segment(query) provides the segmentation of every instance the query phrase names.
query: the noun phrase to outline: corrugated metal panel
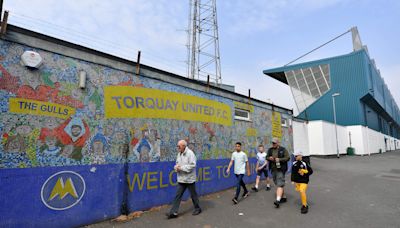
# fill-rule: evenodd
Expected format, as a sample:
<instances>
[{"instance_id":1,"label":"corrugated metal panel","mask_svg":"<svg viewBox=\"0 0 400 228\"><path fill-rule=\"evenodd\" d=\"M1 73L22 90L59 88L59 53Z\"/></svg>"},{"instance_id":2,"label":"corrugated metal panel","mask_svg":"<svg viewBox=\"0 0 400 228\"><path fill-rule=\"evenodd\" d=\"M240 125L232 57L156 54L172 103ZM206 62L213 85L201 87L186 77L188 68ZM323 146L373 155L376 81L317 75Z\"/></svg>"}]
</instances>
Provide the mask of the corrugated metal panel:
<instances>
[{"instance_id":1,"label":"corrugated metal panel","mask_svg":"<svg viewBox=\"0 0 400 228\"><path fill-rule=\"evenodd\" d=\"M335 97L337 118L337 123L341 125L363 125L367 124L374 129L384 131L388 131L390 123L382 118L383 114L369 109L359 100L364 96L370 92L376 100L397 123L397 128L400 123L400 111L382 77L365 50L362 50L345 55L303 63L271 69L264 70L264 74L270 75L295 70L302 69L318 65L329 64L331 81L331 89L308 107L298 115L301 118L306 118L310 120L325 120L333 123L332 94L338 92L342 95ZM400 135L400 129L392 127L392 135Z\"/></svg>"},{"instance_id":2,"label":"corrugated metal panel","mask_svg":"<svg viewBox=\"0 0 400 228\"><path fill-rule=\"evenodd\" d=\"M320 119L333 122L333 117L332 94L338 92L342 95L335 97L337 119L337 123L341 125L355 125L364 124L363 115L361 111L362 106L359 99L368 91L368 86L367 81L365 78L367 71L367 67L365 59L366 54L363 50L349 55L342 56L339 58L331 58L320 64L330 64L331 86L333 87L323 96L306 109L307 117L311 120L316 120ZM305 114L304 112L300 114L305 119Z\"/></svg>"},{"instance_id":3,"label":"corrugated metal panel","mask_svg":"<svg viewBox=\"0 0 400 228\"><path fill-rule=\"evenodd\" d=\"M400 116L400 113L397 105L391 93L376 67L372 64L371 65L371 60L368 58L367 60L371 67L370 66L370 71L372 82L373 93L374 97L382 107L384 107L386 111L387 112L391 115L393 119L395 119L397 123L400 123L399 120L398 116Z\"/></svg>"}]
</instances>

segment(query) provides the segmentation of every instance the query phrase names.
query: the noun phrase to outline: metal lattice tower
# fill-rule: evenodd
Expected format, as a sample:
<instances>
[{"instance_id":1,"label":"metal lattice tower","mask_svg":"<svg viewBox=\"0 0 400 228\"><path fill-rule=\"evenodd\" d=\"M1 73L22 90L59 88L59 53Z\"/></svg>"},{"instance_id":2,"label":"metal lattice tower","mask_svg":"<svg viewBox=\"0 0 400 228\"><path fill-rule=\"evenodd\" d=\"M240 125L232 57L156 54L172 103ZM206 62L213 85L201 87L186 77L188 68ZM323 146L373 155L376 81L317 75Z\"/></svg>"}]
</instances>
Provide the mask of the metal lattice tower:
<instances>
[{"instance_id":1,"label":"metal lattice tower","mask_svg":"<svg viewBox=\"0 0 400 228\"><path fill-rule=\"evenodd\" d=\"M217 86L220 85L222 80L221 75L219 45L218 30L216 4L216 0L189 0L190 7L189 11L189 15L187 35L188 38L187 43L188 54L187 65L187 74L188 78L200 80L207 80L207 76L209 75L211 81L215 82Z\"/></svg>"}]
</instances>

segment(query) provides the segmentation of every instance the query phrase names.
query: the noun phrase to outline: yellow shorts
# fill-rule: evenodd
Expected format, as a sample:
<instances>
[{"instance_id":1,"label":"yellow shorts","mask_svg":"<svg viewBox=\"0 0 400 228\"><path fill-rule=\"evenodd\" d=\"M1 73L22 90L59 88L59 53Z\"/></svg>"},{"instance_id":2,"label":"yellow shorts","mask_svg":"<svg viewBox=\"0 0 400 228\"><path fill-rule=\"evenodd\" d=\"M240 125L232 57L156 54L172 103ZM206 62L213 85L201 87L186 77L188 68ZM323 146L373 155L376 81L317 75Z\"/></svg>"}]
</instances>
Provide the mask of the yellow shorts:
<instances>
[{"instance_id":1,"label":"yellow shorts","mask_svg":"<svg viewBox=\"0 0 400 228\"><path fill-rule=\"evenodd\" d=\"M305 192L307 189L308 184L302 183L295 183L295 190L299 192Z\"/></svg>"}]
</instances>

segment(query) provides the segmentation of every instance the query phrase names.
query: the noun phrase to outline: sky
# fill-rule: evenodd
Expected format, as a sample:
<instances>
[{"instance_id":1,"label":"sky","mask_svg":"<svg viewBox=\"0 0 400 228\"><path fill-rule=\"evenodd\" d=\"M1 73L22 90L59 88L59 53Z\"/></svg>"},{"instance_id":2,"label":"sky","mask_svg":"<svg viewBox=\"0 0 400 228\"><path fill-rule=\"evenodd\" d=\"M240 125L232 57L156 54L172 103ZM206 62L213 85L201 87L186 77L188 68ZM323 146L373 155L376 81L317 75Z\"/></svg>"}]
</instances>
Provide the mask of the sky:
<instances>
[{"instance_id":1,"label":"sky","mask_svg":"<svg viewBox=\"0 0 400 228\"><path fill-rule=\"evenodd\" d=\"M363 44L367 45L371 59L375 59L378 68L397 104L400 105L400 45L399 41L400 33L400 1L394 0L281 0L217 0L217 8L220 48L222 83L235 86L236 92L247 95L250 88L252 97L297 111L292 95L288 86L263 74L263 70L282 66L322 44L347 31L353 26L357 26ZM74 1L68 0L4 0L3 10L10 10L9 23L118 56L135 61L138 51L141 50L141 63L186 77L187 52L186 46L189 5L189 0L115 0L111 1L87 0ZM304 62L350 53L352 49L351 32L294 63Z\"/></svg>"}]
</instances>

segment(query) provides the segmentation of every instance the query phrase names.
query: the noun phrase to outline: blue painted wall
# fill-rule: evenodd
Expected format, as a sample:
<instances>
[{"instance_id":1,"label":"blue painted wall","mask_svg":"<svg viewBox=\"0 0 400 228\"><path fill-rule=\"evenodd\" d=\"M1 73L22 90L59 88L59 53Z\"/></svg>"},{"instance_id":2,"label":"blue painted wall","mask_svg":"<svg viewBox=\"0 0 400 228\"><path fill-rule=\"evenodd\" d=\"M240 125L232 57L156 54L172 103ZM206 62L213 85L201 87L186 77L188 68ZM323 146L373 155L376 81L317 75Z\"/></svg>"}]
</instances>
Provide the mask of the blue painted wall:
<instances>
[{"instance_id":1,"label":"blue painted wall","mask_svg":"<svg viewBox=\"0 0 400 228\"><path fill-rule=\"evenodd\" d=\"M2 169L0 173L1 186L0 191L0 227L74 227L109 219L119 215L122 201L122 193L121 189L124 178L123 165L115 164L110 165L74 166L18 169ZM53 210L45 206L41 198L41 193L42 187L46 180L52 175L61 171L73 171L80 174L86 183L86 190L81 200L78 204L66 210ZM68 195L62 200L64 201L74 198L70 195ZM94 173L89 170L94 167L97 169ZM78 186L76 180L73 185Z\"/></svg>"},{"instance_id":2,"label":"blue painted wall","mask_svg":"<svg viewBox=\"0 0 400 228\"><path fill-rule=\"evenodd\" d=\"M155 205L169 204L175 196L176 188L176 174L173 170L174 162L155 162L157 163L143 164L130 164L128 173L129 207L130 211L133 211L147 209ZM200 195L204 195L235 186L235 177L232 173L228 175L226 171L229 163L229 159L214 159L212 160L199 160L197 170L198 181L196 184L196 189ZM255 181L255 158L251 158L251 177L245 177L245 182L247 183ZM187 198L189 196L187 191L186 196Z\"/></svg>"},{"instance_id":3,"label":"blue painted wall","mask_svg":"<svg viewBox=\"0 0 400 228\"><path fill-rule=\"evenodd\" d=\"M153 162L155 163L128 164L128 176L124 175L124 164L94 165L15 169L3 169L0 173L1 187L0 192L1 196L0 201L0 227L77 227L116 217L120 214L124 191L128 188L127 204L130 211L144 210L156 206L170 203L175 196L176 188L176 174L173 170L174 162ZM86 191L78 204L66 210L53 210L45 206L41 198L42 190L53 190L54 184L50 185L49 188L42 189L46 180L54 174L62 171L72 171L82 176L86 186ZM225 171L229 163L229 159L215 159L211 160L199 160L197 169L198 181L195 186L200 196L235 186L235 178L232 172L228 175ZM251 175L244 178L245 183L255 182L255 158L251 158ZM60 201L60 206L65 206L68 200L74 200L70 194ZM187 191L184 198L190 197ZM75 186L80 185L75 180Z\"/></svg>"}]
</instances>

